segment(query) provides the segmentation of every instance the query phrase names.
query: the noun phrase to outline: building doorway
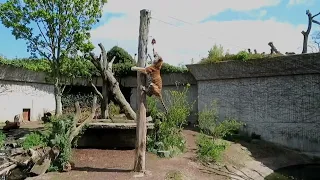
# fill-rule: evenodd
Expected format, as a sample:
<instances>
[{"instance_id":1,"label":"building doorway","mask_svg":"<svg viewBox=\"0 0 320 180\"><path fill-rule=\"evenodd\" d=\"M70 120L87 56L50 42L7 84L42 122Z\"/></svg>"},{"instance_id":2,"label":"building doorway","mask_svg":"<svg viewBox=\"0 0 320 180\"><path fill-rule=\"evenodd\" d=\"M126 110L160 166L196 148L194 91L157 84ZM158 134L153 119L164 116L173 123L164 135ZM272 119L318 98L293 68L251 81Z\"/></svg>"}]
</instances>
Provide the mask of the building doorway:
<instances>
[{"instance_id":1,"label":"building doorway","mask_svg":"<svg viewBox=\"0 0 320 180\"><path fill-rule=\"evenodd\" d=\"M29 109L23 109L23 121L30 121L30 114L31 110Z\"/></svg>"}]
</instances>

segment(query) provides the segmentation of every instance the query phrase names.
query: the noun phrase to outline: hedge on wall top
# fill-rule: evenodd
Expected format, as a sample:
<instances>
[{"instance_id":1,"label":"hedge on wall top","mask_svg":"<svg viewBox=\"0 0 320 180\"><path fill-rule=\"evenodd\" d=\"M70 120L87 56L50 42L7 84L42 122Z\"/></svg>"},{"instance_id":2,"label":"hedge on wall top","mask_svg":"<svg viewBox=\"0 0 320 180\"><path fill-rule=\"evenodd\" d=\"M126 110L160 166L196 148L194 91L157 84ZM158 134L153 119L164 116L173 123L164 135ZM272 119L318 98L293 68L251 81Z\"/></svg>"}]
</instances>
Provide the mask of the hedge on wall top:
<instances>
[{"instance_id":1,"label":"hedge on wall top","mask_svg":"<svg viewBox=\"0 0 320 180\"><path fill-rule=\"evenodd\" d=\"M100 76L99 72L89 60L80 58L74 58L70 59L66 59L62 60L61 73L63 76L76 78L77 77L83 77L85 78L93 76ZM11 65L15 67L19 67L38 72L45 72L50 73L51 71L50 64L48 60L44 59L28 59L26 58L9 60L2 57L0 57L0 64ZM113 64L113 70L116 77L135 76L137 72L131 71L131 67L136 65L134 62L130 62L130 60L124 60L123 63ZM179 73L188 72L187 68L176 67L165 63L160 71L163 73Z\"/></svg>"}]
</instances>

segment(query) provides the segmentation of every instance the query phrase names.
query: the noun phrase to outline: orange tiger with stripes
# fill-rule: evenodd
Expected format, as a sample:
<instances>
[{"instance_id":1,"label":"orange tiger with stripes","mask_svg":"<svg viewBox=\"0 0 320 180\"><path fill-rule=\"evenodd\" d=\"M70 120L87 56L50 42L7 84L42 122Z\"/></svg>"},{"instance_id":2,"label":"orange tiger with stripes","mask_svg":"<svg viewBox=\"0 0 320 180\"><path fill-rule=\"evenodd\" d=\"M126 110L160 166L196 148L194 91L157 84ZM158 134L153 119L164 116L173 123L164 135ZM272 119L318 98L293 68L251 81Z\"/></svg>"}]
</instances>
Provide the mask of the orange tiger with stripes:
<instances>
[{"instance_id":1,"label":"orange tiger with stripes","mask_svg":"<svg viewBox=\"0 0 320 180\"><path fill-rule=\"evenodd\" d=\"M154 95L158 98L159 98L166 112L168 113L168 111L164 103L162 96L162 80L160 72L161 69L163 64L163 60L161 56L160 57L157 53L153 53L155 54L154 56L155 58L151 66L145 67L146 68L141 67L137 67L135 66L130 69L133 71L138 71L148 76L146 77L149 78L150 78L150 84L149 84L147 89L144 87L142 87L142 89L150 98L153 94Z\"/></svg>"}]
</instances>

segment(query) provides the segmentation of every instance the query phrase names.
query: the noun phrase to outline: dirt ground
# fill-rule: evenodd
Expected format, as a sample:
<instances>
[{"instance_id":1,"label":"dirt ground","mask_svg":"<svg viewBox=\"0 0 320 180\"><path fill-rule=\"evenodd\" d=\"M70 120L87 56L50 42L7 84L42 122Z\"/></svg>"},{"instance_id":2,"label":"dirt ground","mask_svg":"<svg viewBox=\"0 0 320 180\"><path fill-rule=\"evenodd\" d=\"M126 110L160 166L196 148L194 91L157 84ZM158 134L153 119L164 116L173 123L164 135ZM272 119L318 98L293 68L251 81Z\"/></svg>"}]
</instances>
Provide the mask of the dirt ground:
<instances>
[{"instance_id":1,"label":"dirt ground","mask_svg":"<svg viewBox=\"0 0 320 180\"><path fill-rule=\"evenodd\" d=\"M274 170L284 166L303 163L309 163L311 159L294 151L278 147L272 144L261 141L257 141L249 143L244 142L232 143L224 154L220 166L209 164L205 166L196 161L195 148L196 150L195 139L197 132L190 130L183 130L187 141L187 152L181 156L169 159L159 158L155 154L147 153L146 160L146 169L151 172L144 177L140 178L134 177L132 170L134 162L134 150L110 150L88 149L74 149L73 161L75 165L74 169L70 172L62 173L47 173L45 175L26 179L39 180L68 180L72 179L83 180L127 180L136 179L165 180L169 179L176 180L218 180L230 179L253 179L257 180L262 179Z\"/></svg>"}]
</instances>

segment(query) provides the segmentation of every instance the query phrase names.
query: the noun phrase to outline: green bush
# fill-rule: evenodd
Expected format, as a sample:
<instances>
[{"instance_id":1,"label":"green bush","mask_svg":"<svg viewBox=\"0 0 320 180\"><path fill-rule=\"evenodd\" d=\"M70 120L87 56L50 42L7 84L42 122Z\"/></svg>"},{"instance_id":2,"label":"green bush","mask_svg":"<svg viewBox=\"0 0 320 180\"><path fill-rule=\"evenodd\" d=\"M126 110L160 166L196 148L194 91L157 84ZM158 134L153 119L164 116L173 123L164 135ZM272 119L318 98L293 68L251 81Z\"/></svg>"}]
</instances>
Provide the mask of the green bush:
<instances>
[{"instance_id":1,"label":"green bush","mask_svg":"<svg viewBox=\"0 0 320 180\"><path fill-rule=\"evenodd\" d=\"M220 159L221 161L221 155L228 145L227 143L223 141L219 141L210 136L201 133L197 135L196 143L197 145L197 157L200 161L207 162L218 162Z\"/></svg>"},{"instance_id":2,"label":"green bush","mask_svg":"<svg viewBox=\"0 0 320 180\"><path fill-rule=\"evenodd\" d=\"M235 131L239 130L243 123L240 122L231 118L227 118L221 122L219 122L219 118L217 108L217 104L214 100L209 108L206 106L203 111L199 112L198 121L198 126L202 133L212 136L215 138L223 138L231 134Z\"/></svg>"},{"instance_id":3,"label":"green bush","mask_svg":"<svg viewBox=\"0 0 320 180\"><path fill-rule=\"evenodd\" d=\"M5 142L6 136L1 130L0 133L0 148L2 148L3 147Z\"/></svg>"},{"instance_id":4,"label":"green bush","mask_svg":"<svg viewBox=\"0 0 320 180\"><path fill-rule=\"evenodd\" d=\"M63 59L61 65L60 72L62 76L67 77L73 78L80 77L88 78L93 77L100 76L100 73L90 61L91 60L81 57L76 57L70 58ZM136 63L133 59L130 54L129 54L123 49L119 47L115 46L107 52L107 56L112 59L113 56L116 56L113 66L113 70L116 77L134 76L138 73L131 71L131 67L136 65ZM46 59L23 58L19 59L6 59L0 56L0 64L9 65L16 67L24 68L30 70L38 72L46 72L49 76L51 72L50 62ZM166 74L164 73L181 73L188 72L188 69L174 66L164 63L160 73Z\"/></svg>"},{"instance_id":5,"label":"green bush","mask_svg":"<svg viewBox=\"0 0 320 180\"><path fill-rule=\"evenodd\" d=\"M155 121L155 128L152 134L147 136L147 147L148 151L156 153L158 151L169 151L171 157L179 154L185 152L185 141L181 132L183 127L183 125L187 123L187 118L190 114L191 109L193 104L190 104L187 100L187 95L188 89L190 85L187 85L182 92L176 91L169 91L169 100L166 104L168 108L168 114L165 114L158 111L155 100L152 100L152 98L148 98L148 105L151 105L151 115L156 116Z\"/></svg>"},{"instance_id":6,"label":"green bush","mask_svg":"<svg viewBox=\"0 0 320 180\"><path fill-rule=\"evenodd\" d=\"M69 141L70 135L73 130L72 131L73 123L73 115L71 114L68 114L57 117L52 115L51 121L45 125L45 129L42 134L47 143L48 147L57 147L60 151L60 152L56 160L52 162L51 166L50 171L57 171L57 170L61 171L66 164L71 161L70 160L72 155L72 146L76 145L76 138L71 144ZM83 133L86 127L82 129L82 130L77 138L79 138Z\"/></svg>"},{"instance_id":7,"label":"green bush","mask_svg":"<svg viewBox=\"0 0 320 180\"><path fill-rule=\"evenodd\" d=\"M46 140L42 134L34 132L32 132L26 136L22 143L22 147L25 149L28 149L33 147L38 146L44 147L47 146Z\"/></svg>"},{"instance_id":8,"label":"green bush","mask_svg":"<svg viewBox=\"0 0 320 180\"><path fill-rule=\"evenodd\" d=\"M227 118L220 122L219 121L219 117L217 107L217 102L214 100L209 108L206 106L203 111L199 112L198 121L198 126L200 130L200 133L196 142L197 144L197 153L199 160L204 161L215 162L219 160L222 152L226 149L227 145L221 138L224 138L230 135L234 134L235 131L239 130L242 125L242 123L231 118Z\"/></svg>"}]
</instances>

